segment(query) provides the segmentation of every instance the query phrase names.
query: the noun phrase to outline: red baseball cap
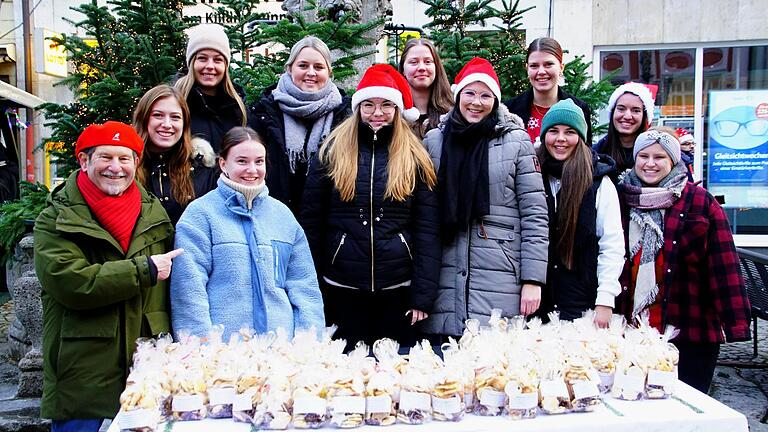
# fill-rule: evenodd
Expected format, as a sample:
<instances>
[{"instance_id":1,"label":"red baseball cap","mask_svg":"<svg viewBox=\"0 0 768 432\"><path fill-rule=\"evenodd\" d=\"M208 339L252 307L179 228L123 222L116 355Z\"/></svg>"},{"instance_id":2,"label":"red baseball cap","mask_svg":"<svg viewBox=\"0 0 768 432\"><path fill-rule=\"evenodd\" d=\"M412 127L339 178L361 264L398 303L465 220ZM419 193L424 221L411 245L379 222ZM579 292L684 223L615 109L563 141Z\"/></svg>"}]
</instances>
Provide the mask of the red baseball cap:
<instances>
[{"instance_id":1,"label":"red baseball cap","mask_svg":"<svg viewBox=\"0 0 768 432\"><path fill-rule=\"evenodd\" d=\"M116 121L108 121L102 124L92 124L85 128L78 138L75 149L75 155L89 148L102 145L123 146L135 151L137 155L141 155L144 147L144 142L131 125Z\"/></svg>"}]
</instances>

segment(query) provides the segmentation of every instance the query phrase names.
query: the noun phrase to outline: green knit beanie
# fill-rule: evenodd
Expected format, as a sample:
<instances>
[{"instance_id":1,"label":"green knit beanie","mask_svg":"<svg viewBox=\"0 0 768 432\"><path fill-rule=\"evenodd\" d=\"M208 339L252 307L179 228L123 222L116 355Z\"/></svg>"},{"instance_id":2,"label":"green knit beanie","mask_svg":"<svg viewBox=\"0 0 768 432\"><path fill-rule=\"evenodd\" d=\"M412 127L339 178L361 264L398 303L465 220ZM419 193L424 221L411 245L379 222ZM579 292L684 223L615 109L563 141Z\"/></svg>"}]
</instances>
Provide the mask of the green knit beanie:
<instances>
[{"instance_id":1,"label":"green knit beanie","mask_svg":"<svg viewBox=\"0 0 768 432\"><path fill-rule=\"evenodd\" d=\"M576 105L572 99L564 99L551 106L542 119L540 138L542 143L544 143L547 130L556 125L565 125L574 129L586 144L586 140L587 124L582 109Z\"/></svg>"}]
</instances>

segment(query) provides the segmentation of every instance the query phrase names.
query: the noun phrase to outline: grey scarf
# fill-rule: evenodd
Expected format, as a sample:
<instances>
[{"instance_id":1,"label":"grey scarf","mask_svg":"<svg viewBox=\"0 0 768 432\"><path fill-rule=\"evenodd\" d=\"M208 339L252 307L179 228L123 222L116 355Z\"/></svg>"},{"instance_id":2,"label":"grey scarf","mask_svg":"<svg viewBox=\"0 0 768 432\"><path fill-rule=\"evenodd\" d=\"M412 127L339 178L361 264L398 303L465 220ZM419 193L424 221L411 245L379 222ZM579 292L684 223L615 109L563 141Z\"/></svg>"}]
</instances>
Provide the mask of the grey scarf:
<instances>
[{"instance_id":1,"label":"grey scarf","mask_svg":"<svg viewBox=\"0 0 768 432\"><path fill-rule=\"evenodd\" d=\"M333 110L342 103L342 98L338 88L329 80L324 87L316 92L304 92L293 83L291 76L285 72L280 78L277 86L272 92L273 97L283 112L285 131L285 144L291 173L295 173L296 163L309 161L318 150L321 140L330 133L333 120ZM313 121L312 128L307 139L306 120Z\"/></svg>"},{"instance_id":2,"label":"grey scarf","mask_svg":"<svg viewBox=\"0 0 768 432\"><path fill-rule=\"evenodd\" d=\"M634 171L630 171L621 181L626 202L630 206L629 243L631 260L640 250L641 256L635 286L632 317L636 316L646 308L654 303L659 291L658 283L655 273L655 260L664 243L664 211L673 205L680 197L687 182L687 176L684 164L678 162L664 180L656 187L644 187Z\"/></svg>"}]
</instances>

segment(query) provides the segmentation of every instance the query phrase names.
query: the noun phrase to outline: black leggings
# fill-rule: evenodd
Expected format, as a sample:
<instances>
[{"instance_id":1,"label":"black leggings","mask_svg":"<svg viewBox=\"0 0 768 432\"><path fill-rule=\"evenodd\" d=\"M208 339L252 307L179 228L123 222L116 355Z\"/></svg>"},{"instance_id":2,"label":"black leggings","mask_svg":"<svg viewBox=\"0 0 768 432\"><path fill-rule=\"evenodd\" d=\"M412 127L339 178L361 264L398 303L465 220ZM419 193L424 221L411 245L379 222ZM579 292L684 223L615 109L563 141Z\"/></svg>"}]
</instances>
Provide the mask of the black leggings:
<instances>
[{"instance_id":1,"label":"black leggings","mask_svg":"<svg viewBox=\"0 0 768 432\"><path fill-rule=\"evenodd\" d=\"M375 340L386 337L398 341L402 347L412 347L416 340L416 334L415 327L410 325L411 317L404 314L408 311L409 286L376 292L367 291L356 289L338 287L322 282L322 291L324 302L327 325L335 324L339 327L333 339L345 339L347 343L347 350L352 349L358 341L363 341L370 346Z\"/></svg>"},{"instance_id":2,"label":"black leggings","mask_svg":"<svg viewBox=\"0 0 768 432\"><path fill-rule=\"evenodd\" d=\"M673 342L678 349L680 354L678 369L679 379L689 385L706 394L709 390L712 380L720 349L720 344L716 343Z\"/></svg>"}]
</instances>

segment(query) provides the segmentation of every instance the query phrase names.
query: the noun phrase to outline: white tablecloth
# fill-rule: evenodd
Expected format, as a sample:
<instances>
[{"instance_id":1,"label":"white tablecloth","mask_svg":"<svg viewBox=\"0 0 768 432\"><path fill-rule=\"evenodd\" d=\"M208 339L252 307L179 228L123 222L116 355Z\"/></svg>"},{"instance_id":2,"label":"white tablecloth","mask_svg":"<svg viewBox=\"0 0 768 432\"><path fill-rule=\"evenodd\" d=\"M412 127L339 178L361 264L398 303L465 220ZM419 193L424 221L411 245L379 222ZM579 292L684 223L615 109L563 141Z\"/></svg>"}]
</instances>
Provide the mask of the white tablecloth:
<instances>
[{"instance_id":1,"label":"white tablecloth","mask_svg":"<svg viewBox=\"0 0 768 432\"><path fill-rule=\"evenodd\" d=\"M603 405L590 413L576 413L552 416L539 413L535 419L515 421L502 417L484 417L468 415L459 423L433 422L418 426L399 424L387 427L364 426L353 430L363 432L428 432L543 431L549 432L582 430L592 432L649 432L662 431L685 432L748 432L748 424L745 416L679 381L675 396L665 400L620 401L606 396ZM172 426L172 432L194 432L205 431L228 432L251 432L250 425L227 420L205 420L194 422L175 422ZM119 432L119 415L111 426L108 432ZM167 431L164 424L156 430L162 432Z\"/></svg>"}]
</instances>

